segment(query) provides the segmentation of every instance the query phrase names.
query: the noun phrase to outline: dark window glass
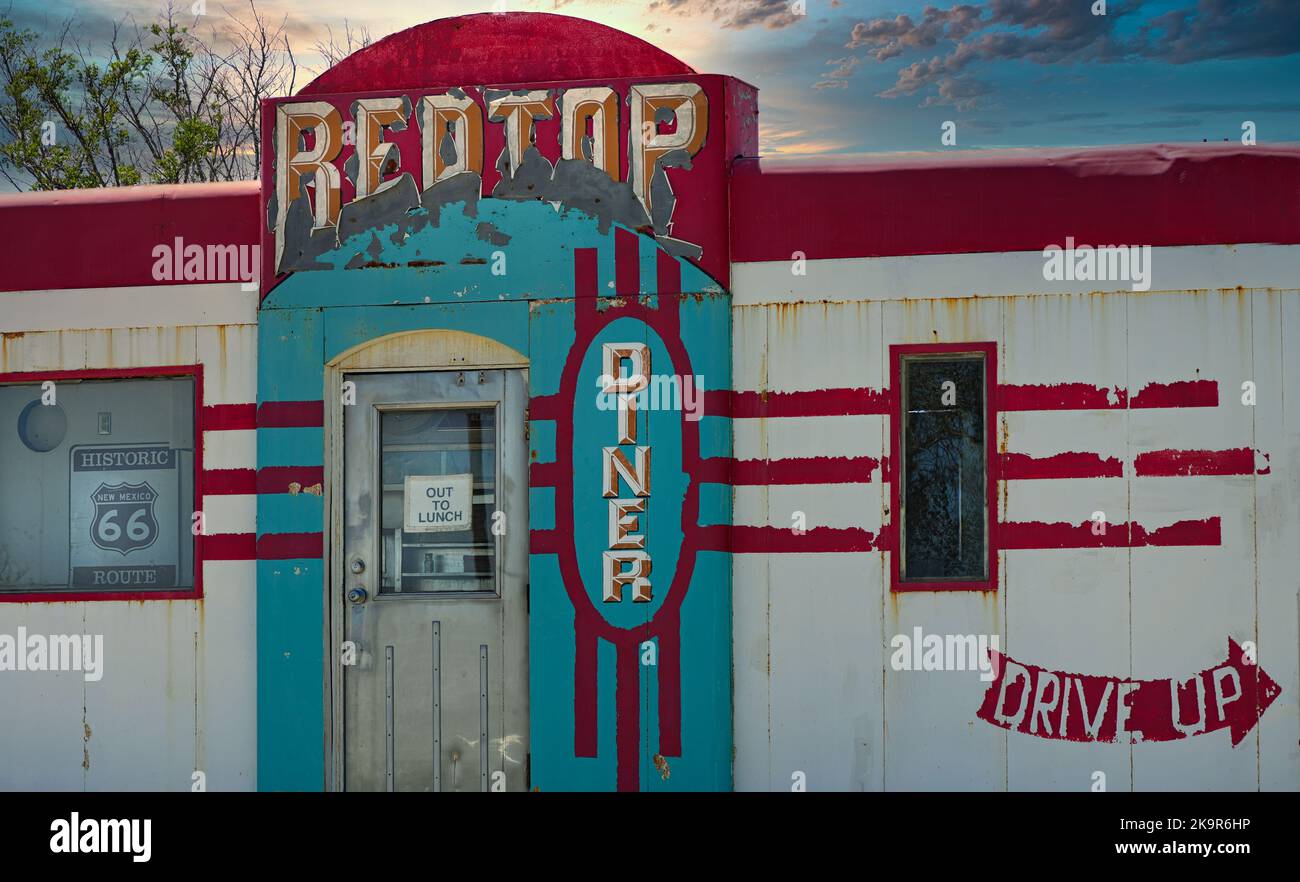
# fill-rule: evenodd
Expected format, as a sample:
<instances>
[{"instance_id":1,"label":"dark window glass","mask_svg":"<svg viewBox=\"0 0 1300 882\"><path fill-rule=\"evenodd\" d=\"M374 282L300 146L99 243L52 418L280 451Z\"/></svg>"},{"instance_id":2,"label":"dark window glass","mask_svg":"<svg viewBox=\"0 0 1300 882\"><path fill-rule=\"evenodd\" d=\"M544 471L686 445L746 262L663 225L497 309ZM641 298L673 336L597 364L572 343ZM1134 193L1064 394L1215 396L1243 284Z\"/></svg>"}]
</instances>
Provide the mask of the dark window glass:
<instances>
[{"instance_id":1,"label":"dark window glass","mask_svg":"<svg viewBox=\"0 0 1300 882\"><path fill-rule=\"evenodd\" d=\"M903 549L901 575L904 580L979 580L987 578L986 491L985 361L982 355L934 357L903 357L902 368L904 407L901 444L902 454Z\"/></svg>"},{"instance_id":2,"label":"dark window glass","mask_svg":"<svg viewBox=\"0 0 1300 882\"><path fill-rule=\"evenodd\" d=\"M496 501L496 472L497 450L496 413L492 406L449 409L385 411L380 415L383 549L380 594L494 591L495 587L496 538L492 530ZM457 477L470 494L468 510L463 499L446 507L459 510L467 520L467 526L458 529L454 524L431 526L427 532L406 531L407 491L418 493L426 481L442 477Z\"/></svg>"}]
</instances>

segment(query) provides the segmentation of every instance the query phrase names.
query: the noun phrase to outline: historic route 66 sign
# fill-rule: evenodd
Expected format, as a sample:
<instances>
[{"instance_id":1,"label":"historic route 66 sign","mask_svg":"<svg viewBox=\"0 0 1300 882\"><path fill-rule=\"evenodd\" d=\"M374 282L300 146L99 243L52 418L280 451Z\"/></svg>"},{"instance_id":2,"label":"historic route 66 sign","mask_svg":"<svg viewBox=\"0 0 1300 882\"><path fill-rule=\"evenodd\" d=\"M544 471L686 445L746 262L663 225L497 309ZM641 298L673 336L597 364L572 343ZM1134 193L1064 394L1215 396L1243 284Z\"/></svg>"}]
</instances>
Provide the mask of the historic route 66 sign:
<instances>
[{"instance_id":1,"label":"historic route 66 sign","mask_svg":"<svg viewBox=\"0 0 1300 882\"><path fill-rule=\"evenodd\" d=\"M187 584L182 568L191 559L180 543L189 539L187 515L192 501L183 480L182 455L188 452L155 442L151 444L78 445L71 449L70 478L70 585L106 590L166 589Z\"/></svg>"},{"instance_id":2,"label":"historic route 66 sign","mask_svg":"<svg viewBox=\"0 0 1300 882\"><path fill-rule=\"evenodd\" d=\"M126 483L108 484L102 482L91 495L96 511L90 527L91 540L98 548L116 551L124 555L131 551L149 547L157 540L159 529L154 513L154 504L159 494L147 483L130 484Z\"/></svg>"}]
</instances>

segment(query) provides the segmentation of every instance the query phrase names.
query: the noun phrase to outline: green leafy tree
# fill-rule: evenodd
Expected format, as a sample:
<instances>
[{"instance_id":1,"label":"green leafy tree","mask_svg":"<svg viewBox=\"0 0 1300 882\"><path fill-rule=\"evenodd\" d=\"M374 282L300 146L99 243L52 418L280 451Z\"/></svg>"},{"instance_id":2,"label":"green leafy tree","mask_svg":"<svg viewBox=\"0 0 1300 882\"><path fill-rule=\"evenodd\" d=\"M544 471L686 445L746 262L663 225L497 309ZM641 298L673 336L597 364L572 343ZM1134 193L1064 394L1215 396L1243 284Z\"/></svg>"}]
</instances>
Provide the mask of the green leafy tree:
<instances>
[{"instance_id":1,"label":"green leafy tree","mask_svg":"<svg viewBox=\"0 0 1300 882\"><path fill-rule=\"evenodd\" d=\"M293 92L298 69L284 30L287 19L274 26L249 1L247 9L218 23L208 23L205 37L180 22L169 5L155 22L141 29L124 20L116 25L108 48L99 54L71 43L71 22L50 46L32 31L18 28L9 18L0 18L0 172L14 188L42 190L256 178L260 163L260 101L266 98Z\"/></svg>"}]
</instances>

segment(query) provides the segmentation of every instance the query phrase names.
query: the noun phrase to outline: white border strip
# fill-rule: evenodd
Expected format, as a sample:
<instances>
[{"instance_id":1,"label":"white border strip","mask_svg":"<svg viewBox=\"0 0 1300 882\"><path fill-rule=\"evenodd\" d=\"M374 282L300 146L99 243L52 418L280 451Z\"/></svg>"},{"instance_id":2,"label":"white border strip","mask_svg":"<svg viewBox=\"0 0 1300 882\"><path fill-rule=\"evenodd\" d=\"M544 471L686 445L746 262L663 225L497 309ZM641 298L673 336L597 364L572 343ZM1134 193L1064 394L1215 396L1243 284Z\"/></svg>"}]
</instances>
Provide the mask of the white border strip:
<instances>
[{"instance_id":1,"label":"white border strip","mask_svg":"<svg viewBox=\"0 0 1300 882\"><path fill-rule=\"evenodd\" d=\"M6 292L0 292L0 328L7 332L23 332L155 327L250 324L256 323L259 298L257 290L245 291L238 282L187 285L169 285Z\"/></svg>"},{"instance_id":2,"label":"white border strip","mask_svg":"<svg viewBox=\"0 0 1300 882\"><path fill-rule=\"evenodd\" d=\"M873 301L942 298L1077 294L1099 292L1133 293L1129 282L1046 281L1042 275L1046 260L1040 251L807 260L805 275L794 275L792 261L732 263L732 306L790 302ZM1151 248L1151 292L1273 287L1291 289L1300 287L1300 245L1217 245Z\"/></svg>"}]
</instances>

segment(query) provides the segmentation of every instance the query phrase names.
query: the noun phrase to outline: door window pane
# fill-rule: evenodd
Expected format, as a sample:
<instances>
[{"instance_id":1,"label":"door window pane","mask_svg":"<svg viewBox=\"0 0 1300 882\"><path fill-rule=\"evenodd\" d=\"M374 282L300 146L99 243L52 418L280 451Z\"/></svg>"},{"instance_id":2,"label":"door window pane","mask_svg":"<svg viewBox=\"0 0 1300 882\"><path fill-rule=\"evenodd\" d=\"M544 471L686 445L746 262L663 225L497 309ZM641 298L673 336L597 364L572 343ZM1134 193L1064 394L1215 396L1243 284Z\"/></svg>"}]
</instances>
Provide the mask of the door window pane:
<instances>
[{"instance_id":1,"label":"door window pane","mask_svg":"<svg viewBox=\"0 0 1300 882\"><path fill-rule=\"evenodd\" d=\"M903 548L900 577L905 581L940 580L970 581L987 579L987 485L985 383L985 359L982 355L902 358L903 387L901 497L903 504Z\"/></svg>"},{"instance_id":2,"label":"door window pane","mask_svg":"<svg viewBox=\"0 0 1300 882\"><path fill-rule=\"evenodd\" d=\"M193 539L190 527L193 509L194 384L191 378L135 378L102 380L63 379L50 383L0 384L0 591L132 592L183 589L193 587Z\"/></svg>"},{"instance_id":3,"label":"door window pane","mask_svg":"<svg viewBox=\"0 0 1300 882\"><path fill-rule=\"evenodd\" d=\"M430 593L496 590L496 543L492 528L496 502L496 414L494 406L380 412L380 447L382 572L380 594Z\"/></svg>"}]
</instances>

